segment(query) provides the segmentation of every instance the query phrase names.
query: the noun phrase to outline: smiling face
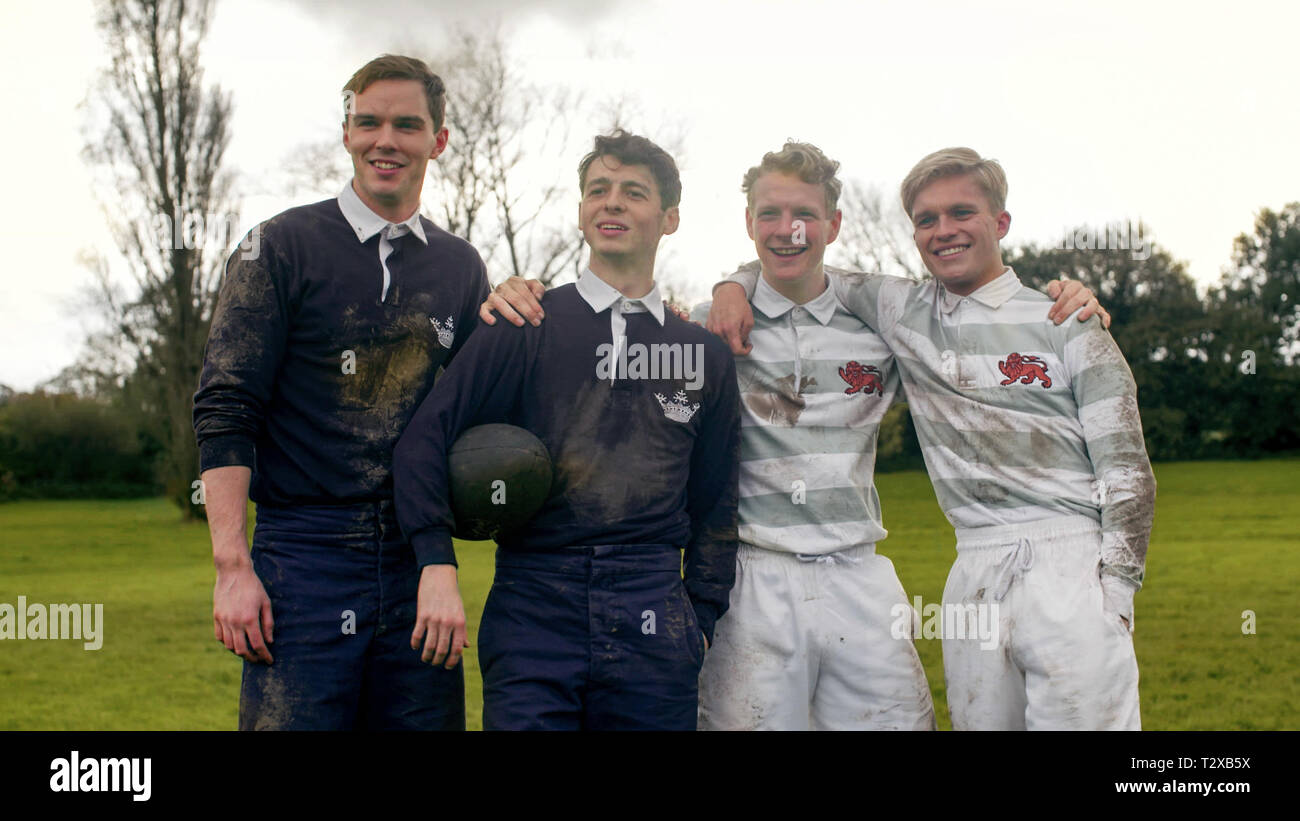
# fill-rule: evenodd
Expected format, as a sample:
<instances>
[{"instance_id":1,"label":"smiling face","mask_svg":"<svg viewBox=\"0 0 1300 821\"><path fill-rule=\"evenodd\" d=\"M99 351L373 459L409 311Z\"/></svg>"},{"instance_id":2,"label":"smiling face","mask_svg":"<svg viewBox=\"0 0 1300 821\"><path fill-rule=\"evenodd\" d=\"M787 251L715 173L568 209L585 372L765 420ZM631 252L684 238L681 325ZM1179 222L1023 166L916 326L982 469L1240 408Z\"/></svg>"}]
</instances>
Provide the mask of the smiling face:
<instances>
[{"instance_id":1,"label":"smiling face","mask_svg":"<svg viewBox=\"0 0 1300 821\"><path fill-rule=\"evenodd\" d=\"M444 150L448 135L446 127L435 132L423 84L414 80L387 79L374 82L353 98L353 108L344 127L343 142L352 158L354 169L353 188L366 205L381 216L393 222L400 222L409 218L417 209L427 164Z\"/></svg>"},{"instance_id":2,"label":"smiling face","mask_svg":"<svg viewBox=\"0 0 1300 821\"><path fill-rule=\"evenodd\" d=\"M996 278L1006 269L1001 260L999 242L1009 230L1010 216L1005 210L994 214L984 191L969 173L937 178L918 192L913 203L911 217L916 245L926 267L950 292L965 296Z\"/></svg>"},{"instance_id":3,"label":"smiling face","mask_svg":"<svg viewBox=\"0 0 1300 821\"><path fill-rule=\"evenodd\" d=\"M587 170L580 203L579 220L584 237L591 250L592 268L597 273L606 265L623 270L644 268L647 263L652 266L661 236L675 232L678 226L679 215L677 206L663 209L654 176L646 165L624 164L611 155L601 155L595 159Z\"/></svg>"},{"instance_id":4,"label":"smiling face","mask_svg":"<svg viewBox=\"0 0 1300 821\"><path fill-rule=\"evenodd\" d=\"M776 290L797 303L804 303L824 291L823 259L826 246L836 239L841 221L841 211L827 212L825 185L805 182L794 174L774 171L761 174L750 189L752 204L746 210L746 227L759 255L764 278Z\"/></svg>"}]
</instances>

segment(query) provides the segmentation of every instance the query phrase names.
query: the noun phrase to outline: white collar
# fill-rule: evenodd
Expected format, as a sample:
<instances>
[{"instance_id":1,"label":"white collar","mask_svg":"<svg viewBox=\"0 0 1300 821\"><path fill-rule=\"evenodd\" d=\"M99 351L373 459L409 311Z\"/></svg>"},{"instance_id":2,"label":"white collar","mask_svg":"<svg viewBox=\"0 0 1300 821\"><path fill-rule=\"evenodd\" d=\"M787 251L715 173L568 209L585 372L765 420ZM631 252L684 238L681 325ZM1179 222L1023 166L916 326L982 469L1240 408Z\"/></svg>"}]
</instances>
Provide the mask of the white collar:
<instances>
[{"instance_id":1,"label":"white collar","mask_svg":"<svg viewBox=\"0 0 1300 821\"><path fill-rule=\"evenodd\" d=\"M770 319L777 319L796 307L803 307L823 325L828 325L840 303L834 293L834 283L830 280L831 274L827 273L827 287L820 295L806 303L799 305L778 292L762 277L761 270L752 302L753 306L759 310Z\"/></svg>"},{"instance_id":2,"label":"white collar","mask_svg":"<svg viewBox=\"0 0 1300 821\"><path fill-rule=\"evenodd\" d=\"M940 307L943 313L951 313L963 298L970 298L994 310L998 309L1010 299L1021 287L1021 282L1010 267L1006 267L1001 275L977 289L965 297L950 292L936 279L938 289Z\"/></svg>"},{"instance_id":3,"label":"white collar","mask_svg":"<svg viewBox=\"0 0 1300 821\"><path fill-rule=\"evenodd\" d=\"M663 302L660 296L657 284L653 284L651 289L645 296L638 298L628 298L593 272L587 267L576 284L579 293L596 314L622 302L621 313L635 313L647 310L663 327L665 319Z\"/></svg>"},{"instance_id":4,"label":"white collar","mask_svg":"<svg viewBox=\"0 0 1300 821\"><path fill-rule=\"evenodd\" d=\"M353 188L351 179L338 196L338 203L341 211L354 230L360 242L364 243L377 234L392 226L387 235L391 239L409 232L427 246L428 242L422 226L418 209L403 223L392 223L377 214L362 201Z\"/></svg>"}]
</instances>

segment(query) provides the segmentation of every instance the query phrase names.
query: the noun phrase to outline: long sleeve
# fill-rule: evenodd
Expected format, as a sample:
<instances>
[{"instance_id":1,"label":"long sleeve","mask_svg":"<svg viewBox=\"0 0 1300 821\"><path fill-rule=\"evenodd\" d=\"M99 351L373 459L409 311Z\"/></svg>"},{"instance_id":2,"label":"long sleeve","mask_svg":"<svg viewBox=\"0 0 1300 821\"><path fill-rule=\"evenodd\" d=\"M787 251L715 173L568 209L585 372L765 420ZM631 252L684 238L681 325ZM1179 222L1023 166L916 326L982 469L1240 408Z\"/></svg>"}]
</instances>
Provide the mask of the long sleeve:
<instances>
[{"instance_id":1,"label":"long sleeve","mask_svg":"<svg viewBox=\"0 0 1300 821\"><path fill-rule=\"evenodd\" d=\"M1144 443L1134 381L1129 366L1109 333L1098 322L1074 323L1079 332L1071 334L1064 348L1064 360L1070 373L1088 453L1096 478L1093 500L1100 507L1102 538L1101 558L1103 577L1108 574L1124 579L1136 589L1141 586L1154 510L1155 482Z\"/></svg>"},{"instance_id":2,"label":"long sleeve","mask_svg":"<svg viewBox=\"0 0 1300 821\"><path fill-rule=\"evenodd\" d=\"M472 265L474 269L473 284L466 294L462 309L457 319L458 323L454 337L454 341L448 354L449 360L454 360L455 356L462 350L475 331L480 330L479 313L480 305L490 297L492 289L487 277L486 268L481 256L475 250ZM482 328L491 327L483 324Z\"/></svg>"},{"instance_id":3,"label":"long sleeve","mask_svg":"<svg viewBox=\"0 0 1300 821\"><path fill-rule=\"evenodd\" d=\"M284 350L288 321L283 281L272 274L277 257L262 225L253 231L263 231L261 254L246 260L238 250L230 256L206 346L199 387L194 398L193 422L200 455L200 470L235 465L253 467L255 463L255 442L264 425L264 417Z\"/></svg>"},{"instance_id":4,"label":"long sleeve","mask_svg":"<svg viewBox=\"0 0 1300 821\"><path fill-rule=\"evenodd\" d=\"M740 407L734 359L725 352L725 369L720 370L719 385L692 454L688 488L687 509L691 523L691 537L685 549L684 583L694 605L701 628L712 643L715 622L728 609L730 592L735 580L737 541L737 506L740 435Z\"/></svg>"},{"instance_id":5,"label":"long sleeve","mask_svg":"<svg viewBox=\"0 0 1300 821\"><path fill-rule=\"evenodd\" d=\"M746 299L752 301L761 272L761 267L759 261L752 261L743 265L735 272L722 281L725 282L733 282L741 285L745 289Z\"/></svg>"},{"instance_id":6,"label":"long sleeve","mask_svg":"<svg viewBox=\"0 0 1300 821\"><path fill-rule=\"evenodd\" d=\"M528 338L530 331L500 321L494 326L482 325L476 329L414 415L395 447L393 461L394 495L397 518L403 532L412 545L419 565L456 564L452 538L454 523L449 497L448 452L460 433L475 423L504 420L517 400L530 364Z\"/></svg>"}]
</instances>

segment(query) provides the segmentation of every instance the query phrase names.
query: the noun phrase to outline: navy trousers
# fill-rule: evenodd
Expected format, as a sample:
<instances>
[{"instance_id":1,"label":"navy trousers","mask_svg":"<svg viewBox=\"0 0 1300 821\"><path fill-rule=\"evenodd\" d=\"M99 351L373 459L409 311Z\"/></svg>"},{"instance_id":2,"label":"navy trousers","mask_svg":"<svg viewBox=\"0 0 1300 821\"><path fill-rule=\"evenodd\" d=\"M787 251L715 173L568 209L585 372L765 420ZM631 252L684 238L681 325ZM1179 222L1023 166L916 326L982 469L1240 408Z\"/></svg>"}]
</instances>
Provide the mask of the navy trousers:
<instances>
[{"instance_id":1,"label":"navy trousers","mask_svg":"<svg viewBox=\"0 0 1300 821\"><path fill-rule=\"evenodd\" d=\"M299 506L291 508L259 507L252 551L253 565L271 600L274 623L271 665L244 662L240 704L240 729L329 730L464 730L465 722L463 664L450 671L424 663L409 644L415 617L419 571L412 548L402 538L390 501L343 506Z\"/></svg>"},{"instance_id":2,"label":"navy trousers","mask_svg":"<svg viewBox=\"0 0 1300 821\"><path fill-rule=\"evenodd\" d=\"M697 684L704 653L704 640L681 578L681 549L664 545L617 545L573 548L560 552L530 553L498 550L495 576L478 632L479 655L483 678L485 730L617 730L695 730L697 718Z\"/></svg>"}]
</instances>

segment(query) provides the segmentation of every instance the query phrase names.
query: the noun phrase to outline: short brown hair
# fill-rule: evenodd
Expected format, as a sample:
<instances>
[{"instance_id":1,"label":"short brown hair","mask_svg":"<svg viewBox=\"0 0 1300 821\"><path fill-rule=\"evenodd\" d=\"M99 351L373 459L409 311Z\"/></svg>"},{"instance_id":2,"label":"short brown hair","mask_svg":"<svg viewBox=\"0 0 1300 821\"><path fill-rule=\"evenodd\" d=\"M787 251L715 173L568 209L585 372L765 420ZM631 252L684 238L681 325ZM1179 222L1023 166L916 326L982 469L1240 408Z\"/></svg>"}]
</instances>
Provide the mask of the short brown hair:
<instances>
[{"instance_id":1,"label":"short brown hair","mask_svg":"<svg viewBox=\"0 0 1300 821\"><path fill-rule=\"evenodd\" d=\"M677 206L680 202L682 186L676 163L668 153L647 138L618 129L608 135L599 135L595 138L593 150L582 159L579 166L580 191L584 191L587 173L593 162L601 156L612 156L624 165L643 165L649 169L659 190L662 211Z\"/></svg>"},{"instance_id":2,"label":"short brown hair","mask_svg":"<svg viewBox=\"0 0 1300 821\"><path fill-rule=\"evenodd\" d=\"M442 79L429 68L427 64L418 59L399 55L385 54L370 61L357 71L343 88L344 93L360 94L375 82L392 79L417 81L423 85L429 110L433 120L433 130L437 133L443 126L445 117L446 89ZM344 123L346 127L351 110L345 101Z\"/></svg>"},{"instance_id":3,"label":"short brown hair","mask_svg":"<svg viewBox=\"0 0 1300 821\"><path fill-rule=\"evenodd\" d=\"M829 219L834 214L843 185L836 175L840 164L830 159L818 148L812 144L788 140L780 151L765 154L760 164L749 169L742 182L742 190L746 195L748 205L752 208L754 201L753 187L764 173L779 172L794 175L806 183L823 185Z\"/></svg>"},{"instance_id":4,"label":"short brown hair","mask_svg":"<svg viewBox=\"0 0 1300 821\"><path fill-rule=\"evenodd\" d=\"M954 147L940 150L929 154L916 164L901 184L900 192L905 212L910 221L914 202L921 190L937 179L953 176L971 175L987 197L992 211L995 215L1004 211L1008 187L1004 170L996 160L983 158L971 148Z\"/></svg>"}]
</instances>

